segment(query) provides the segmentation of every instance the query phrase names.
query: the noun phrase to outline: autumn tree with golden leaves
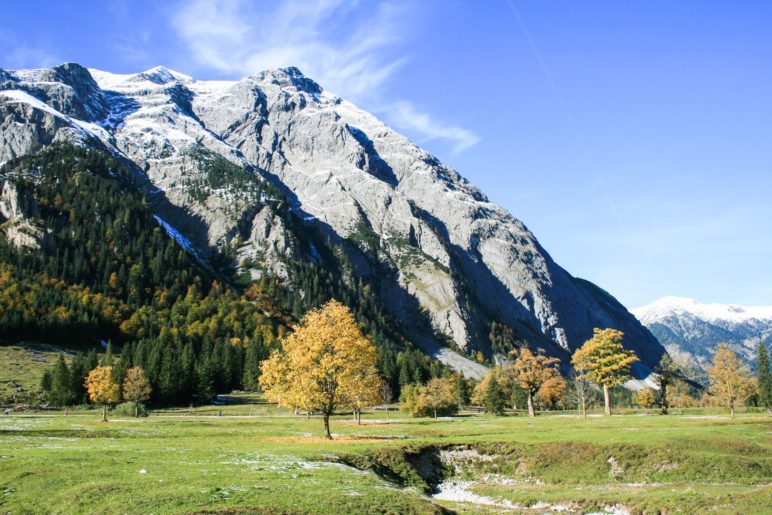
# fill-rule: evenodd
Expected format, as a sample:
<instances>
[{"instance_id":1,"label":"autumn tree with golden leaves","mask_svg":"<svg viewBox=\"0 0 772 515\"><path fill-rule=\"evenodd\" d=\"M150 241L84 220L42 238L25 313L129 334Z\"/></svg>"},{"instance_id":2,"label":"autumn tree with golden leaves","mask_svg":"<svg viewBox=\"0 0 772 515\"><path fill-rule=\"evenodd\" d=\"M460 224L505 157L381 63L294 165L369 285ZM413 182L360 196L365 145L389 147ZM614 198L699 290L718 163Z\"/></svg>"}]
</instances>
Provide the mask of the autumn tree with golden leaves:
<instances>
[{"instance_id":1,"label":"autumn tree with golden leaves","mask_svg":"<svg viewBox=\"0 0 772 515\"><path fill-rule=\"evenodd\" d=\"M546 381L539 390L537 396L550 409L555 409L557 402L563 399L568 389L568 383L561 375L557 374Z\"/></svg>"},{"instance_id":2,"label":"autumn tree with golden leaves","mask_svg":"<svg viewBox=\"0 0 772 515\"><path fill-rule=\"evenodd\" d=\"M99 366L89 372L85 382L89 398L91 402L102 407L102 421L107 422L107 407L118 402L120 394L120 386L115 382L112 371L112 367L108 366Z\"/></svg>"},{"instance_id":3,"label":"autumn tree with golden leaves","mask_svg":"<svg viewBox=\"0 0 772 515\"><path fill-rule=\"evenodd\" d=\"M731 417L734 418L736 402L741 402L748 397L755 391L756 383L748 368L740 360L725 344L719 344L711 365L707 369L710 382L709 393L723 404L727 406L730 410Z\"/></svg>"},{"instance_id":4,"label":"autumn tree with golden leaves","mask_svg":"<svg viewBox=\"0 0 772 515\"><path fill-rule=\"evenodd\" d=\"M127 370L123 385L123 395L124 399L133 403L135 408L135 417L138 417L139 409L139 405L143 402L148 400L152 391L150 384L142 368L138 367L134 367Z\"/></svg>"},{"instance_id":5,"label":"autumn tree with golden leaves","mask_svg":"<svg viewBox=\"0 0 772 515\"><path fill-rule=\"evenodd\" d=\"M572 358L572 362L578 373L583 377L603 387L606 415L611 415L609 388L623 383L631 378L630 373L631 365L639 360L634 352L624 349L623 345L624 333L614 329L603 329L595 328L593 337L585 342L582 347L575 352Z\"/></svg>"},{"instance_id":6,"label":"autumn tree with golden leaves","mask_svg":"<svg viewBox=\"0 0 772 515\"><path fill-rule=\"evenodd\" d=\"M363 409L380 404L383 400L382 391L382 385L386 383L376 374L372 374L370 370L360 370L361 378L354 381L348 394L349 404L351 408L358 425L361 425L361 414Z\"/></svg>"},{"instance_id":7,"label":"autumn tree with golden leaves","mask_svg":"<svg viewBox=\"0 0 772 515\"><path fill-rule=\"evenodd\" d=\"M295 331L282 340L280 350L274 351L270 357L261 364L260 386L269 400L285 407L319 413L323 416L325 436L331 440L329 418L337 410L352 407L370 395L369 389L373 388L372 399L376 399L381 385L375 367L378 352L372 342L364 336L347 307L338 301L332 300L323 306L306 314Z\"/></svg>"},{"instance_id":8,"label":"autumn tree with golden leaves","mask_svg":"<svg viewBox=\"0 0 772 515\"><path fill-rule=\"evenodd\" d=\"M434 418L437 418L438 414L448 415L457 412L458 406L456 399L454 382L449 378L433 378L423 387L419 399L419 405L423 406L425 412L431 412Z\"/></svg>"},{"instance_id":9,"label":"autumn tree with golden leaves","mask_svg":"<svg viewBox=\"0 0 772 515\"><path fill-rule=\"evenodd\" d=\"M553 382L554 387L558 389L560 382L555 379L560 377L559 371L554 367L561 361L557 358L548 357L540 353L534 354L529 348L522 348L519 352L514 365L517 372L517 379L518 383L527 393L528 412L530 417L535 417L535 412L533 398L546 384Z\"/></svg>"},{"instance_id":10,"label":"autumn tree with golden leaves","mask_svg":"<svg viewBox=\"0 0 772 515\"><path fill-rule=\"evenodd\" d=\"M652 388L646 387L641 390L635 395L635 400L638 405L643 408L646 409L654 407L656 403L656 397L654 392Z\"/></svg>"}]
</instances>

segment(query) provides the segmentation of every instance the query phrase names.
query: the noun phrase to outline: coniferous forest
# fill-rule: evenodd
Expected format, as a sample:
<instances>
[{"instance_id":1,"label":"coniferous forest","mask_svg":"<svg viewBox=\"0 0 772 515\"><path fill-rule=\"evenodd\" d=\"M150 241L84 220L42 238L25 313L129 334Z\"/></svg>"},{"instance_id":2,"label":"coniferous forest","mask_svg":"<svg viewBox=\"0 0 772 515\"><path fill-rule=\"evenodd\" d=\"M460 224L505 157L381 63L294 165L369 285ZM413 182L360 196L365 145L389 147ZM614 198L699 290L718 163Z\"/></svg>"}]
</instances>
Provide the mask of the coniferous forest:
<instances>
[{"instance_id":1,"label":"coniferous forest","mask_svg":"<svg viewBox=\"0 0 772 515\"><path fill-rule=\"evenodd\" d=\"M134 365L144 369L152 386L151 404L179 404L210 400L218 394L236 389L256 390L260 364L303 313L335 297L347 304L379 349L378 368L396 397L402 386L449 374L448 369L401 339L395 322L370 292L370 286L351 273L352 266L334 244L319 235L315 243L325 258L322 263L288 262L289 278L286 282L265 274L259 282L248 281L238 274L226 251L213 251L208 262L200 262L161 228L131 171L104 151L56 144L37 155L24 157L5 164L0 174L15 185L21 197L34 200L36 208L32 222L39 230L39 248L16 248L4 238L0 240L0 338L8 341L35 340L55 342L80 350L72 364L57 363L44 380L52 404L62 405L84 401L84 378L97 363L94 349L107 340L120 357L114 365L118 381ZM276 207L291 227L300 223L285 206ZM274 198L280 193L265 185ZM309 238L309 231L297 231L304 238Z\"/></svg>"}]
</instances>

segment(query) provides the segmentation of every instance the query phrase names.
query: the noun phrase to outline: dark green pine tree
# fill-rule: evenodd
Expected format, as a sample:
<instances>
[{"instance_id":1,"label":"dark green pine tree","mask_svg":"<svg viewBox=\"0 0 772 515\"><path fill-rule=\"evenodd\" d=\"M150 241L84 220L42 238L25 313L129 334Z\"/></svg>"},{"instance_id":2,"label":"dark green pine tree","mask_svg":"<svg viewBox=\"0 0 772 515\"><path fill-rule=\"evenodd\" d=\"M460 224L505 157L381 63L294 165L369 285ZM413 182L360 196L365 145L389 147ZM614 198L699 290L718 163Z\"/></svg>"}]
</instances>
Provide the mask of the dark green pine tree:
<instances>
[{"instance_id":1,"label":"dark green pine tree","mask_svg":"<svg viewBox=\"0 0 772 515\"><path fill-rule=\"evenodd\" d=\"M113 376L117 384L122 385L126 377L127 370L133 366L133 357L132 344L128 343L121 348L120 359L115 361L113 368Z\"/></svg>"},{"instance_id":2,"label":"dark green pine tree","mask_svg":"<svg viewBox=\"0 0 772 515\"><path fill-rule=\"evenodd\" d=\"M43 392L47 395L49 395L51 390L52 384L52 375L50 370L46 370L41 378L40 387Z\"/></svg>"},{"instance_id":3,"label":"dark green pine tree","mask_svg":"<svg viewBox=\"0 0 772 515\"><path fill-rule=\"evenodd\" d=\"M198 400L200 402L208 402L214 399L216 395L215 390L215 379L216 373L210 358L208 357L199 360L197 368L197 388L196 388Z\"/></svg>"},{"instance_id":4,"label":"dark green pine tree","mask_svg":"<svg viewBox=\"0 0 772 515\"><path fill-rule=\"evenodd\" d=\"M70 367L70 391L73 398L73 402L77 404L79 403L83 404L87 402L87 393L85 387L85 380L88 374L94 367L91 366L91 358L97 356L94 354L93 356L80 353L74 357Z\"/></svg>"},{"instance_id":5,"label":"dark green pine tree","mask_svg":"<svg viewBox=\"0 0 772 515\"><path fill-rule=\"evenodd\" d=\"M241 344L235 345L228 345L228 353L227 353L229 380L229 391L238 390L242 389L243 364L244 362L244 350Z\"/></svg>"},{"instance_id":6,"label":"dark green pine tree","mask_svg":"<svg viewBox=\"0 0 772 515\"><path fill-rule=\"evenodd\" d=\"M409 367L405 359L400 362L399 381L400 391L404 387L412 383L412 378L410 372Z\"/></svg>"},{"instance_id":7,"label":"dark green pine tree","mask_svg":"<svg viewBox=\"0 0 772 515\"><path fill-rule=\"evenodd\" d=\"M181 369L177 352L173 345L168 344L163 346L160 371L159 374L158 384L160 392L160 398L163 402L172 404L179 401L182 395L182 386L181 382L182 378Z\"/></svg>"},{"instance_id":8,"label":"dark green pine tree","mask_svg":"<svg viewBox=\"0 0 772 515\"><path fill-rule=\"evenodd\" d=\"M207 402L213 400L216 395L216 390L217 368L215 364L216 359L213 347L209 340L205 337L196 367L196 392L199 402Z\"/></svg>"},{"instance_id":9,"label":"dark green pine tree","mask_svg":"<svg viewBox=\"0 0 772 515\"><path fill-rule=\"evenodd\" d=\"M485 400L484 402L486 411L499 416L504 414L504 398L501 389L496 380L495 377L492 377L487 387L485 395Z\"/></svg>"},{"instance_id":10,"label":"dark green pine tree","mask_svg":"<svg viewBox=\"0 0 772 515\"><path fill-rule=\"evenodd\" d=\"M51 374L50 380L51 386L48 398L50 403L55 406L66 406L72 403L74 396L72 392L72 382L70 370L65 361L63 354L60 354Z\"/></svg>"},{"instance_id":11,"label":"dark green pine tree","mask_svg":"<svg viewBox=\"0 0 772 515\"><path fill-rule=\"evenodd\" d=\"M91 349L86 355L85 364L86 365L83 377L84 381L90 371L96 368L99 364L98 356L95 349Z\"/></svg>"},{"instance_id":12,"label":"dark green pine tree","mask_svg":"<svg viewBox=\"0 0 772 515\"><path fill-rule=\"evenodd\" d=\"M260 358L257 342L252 341L246 351L242 380L243 386L246 391L251 391L253 392L258 390L258 380L260 372L259 368Z\"/></svg>"},{"instance_id":13,"label":"dark green pine tree","mask_svg":"<svg viewBox=\"0 0 772 515\"><path fill-rule=\"evenodd\" d=\"M443 368L441 362L437 360L432 360L429 367L429 374L431 378L437 378L442 376L443 372Z\"/></svg>"},{"instance_id":14,"label":"dark green pine tree","mask_svg":"<svg viewBox=\"0 0 772 515\"><path fill-rule=\"evenodd\" d=\"M107 366L112 367L114 364L114 356L113 349L111 341L108 341L105 354L101 361L101 366Z\"/></svg>"},{"instance_id":15,"label":"dark green pine tree","mask_svg":"<svg viewBox=\"0 0 772 515\"><path fill-rule=\"evenodd\" d=\"M182 378L181 381L186 400L190 400L190 399L196 388L196 358L194 349L192 343L189 341L184 345L180 361L181 374Z\"/></svg>"},{"instance_id":16,"label":"dark green pine tree","mask_svg":"<svg viewBox=\"0 0 772 515\"><path fill-rule=\"evenodd\" d=\"M469 390L467 381L462 374L456 374L455 381L455 387L456 401L459 407L469 404L470 398Z\"/></svg>"},{"instance_id":17,"label":"dark green pine tree","mask_svg":"<svg viewBox=\"0 0 772 515\"><path fill-rule=\"evenodd\" d=\"M759 342L758 347L758 353L756 367L756 373L759 390L759 405L768 408L772 407L772 377L770 374L770 366L768 350L765 342Z\"/></svg>"}]
</instances>

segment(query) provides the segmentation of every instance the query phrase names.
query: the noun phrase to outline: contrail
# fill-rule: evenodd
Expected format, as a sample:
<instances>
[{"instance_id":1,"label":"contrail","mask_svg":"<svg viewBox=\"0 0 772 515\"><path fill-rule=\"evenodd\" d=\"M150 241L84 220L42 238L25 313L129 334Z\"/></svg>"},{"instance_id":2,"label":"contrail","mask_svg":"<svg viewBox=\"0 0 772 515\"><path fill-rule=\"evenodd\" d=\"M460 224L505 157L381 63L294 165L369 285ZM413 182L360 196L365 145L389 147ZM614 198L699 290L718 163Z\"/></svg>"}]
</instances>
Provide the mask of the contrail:
<instances>
[{"instance_id":1,"label":"contrail","mask_svg":"<svg viewBox=\"0 0 772 515\"><path fill-rule=\"evenodd\" d=\"M541 68L545 75L568 120L577 139L585 159L597 181L605 198L623 233L627 234L626 228L612 199L609 194L602 178L598 172L584 139L572 114L567 105L544 60L524 22L512 0L506 0L531 48L539 63Z\"/></svg>"}]
</instances>

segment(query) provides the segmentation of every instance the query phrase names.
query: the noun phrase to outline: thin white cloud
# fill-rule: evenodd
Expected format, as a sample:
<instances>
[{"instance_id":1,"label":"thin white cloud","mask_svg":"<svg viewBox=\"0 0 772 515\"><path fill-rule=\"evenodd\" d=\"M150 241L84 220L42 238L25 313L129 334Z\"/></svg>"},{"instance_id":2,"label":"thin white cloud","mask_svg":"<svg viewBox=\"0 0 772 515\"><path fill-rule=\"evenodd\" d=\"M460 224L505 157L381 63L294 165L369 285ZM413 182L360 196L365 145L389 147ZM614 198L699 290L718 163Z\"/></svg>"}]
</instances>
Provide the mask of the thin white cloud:
<instances>
[{"instance_id":1,"label":"thin white cloud","mask_svg":"<svg viewBox=\"0 0 772 515\"><path fill-rule=\"evenodd\" d=\"M172 20L172 25L197 65L229 74L251 75L266 69L295 66L328 90L359 103L390 106L380 111L396 127L414 132L420 140L446 140L457 153L476 143L479 139L467 129L441 124L405 100L393 103L383 101L384 91L396 70L406 62L408 56L397 53L399 45L407 40L411 18L415 8L402 3L384 2L378 4L350 2L341 0L289 1L268 4L263 2L257 4L240 0L197 0L180 6Z\"/></svg>"},{"instance_id":2,"label":"thin white cloud","mask_svg":"<svg viewBox=\"0 0 772 515\"><path fill-rule=\"evenodd\" d=\"M173 19L175 29L191 50L197 62L220 71L248 75L267 69L290 66L296 66L332 91L355 98L367 97L378 90L405 59L397 57L390 59L384 56L390 45L402 39L397 21L403 9L391 4L380 4L373 15L352 29L341 26L355 8L354 4L337 0L322 0L307 2L292 0L272 5L260 3L258 8L253 4L239 0L197 0L182 8Z\"/></svg>"},{"instance_id":3,"label":"thin white cloud","mask_svg":"<svg viewBox=\"0 0 772 515\"><path fill-rule=\"evenodd\" d=\"M425 140L444 139L453 142L453 152L458 153L463 151L479 142L479 138L473 133L463 128L438 122L425 113L417 110L410 102L395 102L390 110L393 121L399 126L414 130L423 135Z\"/></svg>"},{"instance_id":4,"label":"thin white cloud","mask_svg":"<svg viewBox=\"0 0 772 515\"><path fill-rule=\"evenodd\" d=\"M49 51L39 47L20 42L10 34L0 31L0 44L10 50L0 56L2 59L0 62L1 67L9 69L40 68L49 67L63 62L61 59Z\"/></svg>"}]
</instances>

